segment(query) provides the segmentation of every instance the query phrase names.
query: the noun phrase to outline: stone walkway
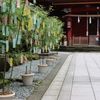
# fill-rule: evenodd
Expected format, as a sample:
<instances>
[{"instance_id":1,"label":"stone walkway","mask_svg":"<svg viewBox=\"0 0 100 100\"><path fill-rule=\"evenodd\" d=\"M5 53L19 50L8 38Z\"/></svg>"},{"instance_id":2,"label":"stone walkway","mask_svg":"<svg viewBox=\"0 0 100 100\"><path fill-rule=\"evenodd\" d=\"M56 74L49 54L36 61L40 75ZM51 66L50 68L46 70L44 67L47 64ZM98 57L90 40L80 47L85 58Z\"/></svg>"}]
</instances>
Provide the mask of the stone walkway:
<instances>
[{"instance_id":1,"label":"stone walkway","mask_svg":"<svg viewBox=\"0 0 100 100\"><path fill-rule=\"evenodd\" d=\"M52 82L45 93L41 100L100 100L100 53L73 53L75 54L71 54L66 60L60 70L57 74Z\"/></svg>"}]
</instances>

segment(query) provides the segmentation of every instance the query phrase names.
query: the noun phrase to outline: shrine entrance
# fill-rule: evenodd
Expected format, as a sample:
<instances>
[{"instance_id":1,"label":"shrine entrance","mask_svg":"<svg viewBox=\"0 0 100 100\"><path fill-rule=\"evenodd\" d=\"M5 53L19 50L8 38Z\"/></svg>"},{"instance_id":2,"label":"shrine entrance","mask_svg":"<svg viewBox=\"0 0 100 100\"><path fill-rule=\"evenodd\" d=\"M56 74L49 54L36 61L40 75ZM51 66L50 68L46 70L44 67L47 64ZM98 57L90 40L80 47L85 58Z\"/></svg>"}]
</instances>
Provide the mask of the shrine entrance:
<instances>
[{"instance_id":1,"label":"shrine entrance","mask_svg":"<svg viewBox=\"0 0 100 100\"><path fill-rule=\"evenodd\" d=\"M97 24L97 22L98 18L94 17L92 18L91 19L91 23L88 24L89 38L89 45L99 45L99 37L97 37L97 29L98 29L99 32L99 28L96 27L98 27Z\"/></svg>"}]
</instances>

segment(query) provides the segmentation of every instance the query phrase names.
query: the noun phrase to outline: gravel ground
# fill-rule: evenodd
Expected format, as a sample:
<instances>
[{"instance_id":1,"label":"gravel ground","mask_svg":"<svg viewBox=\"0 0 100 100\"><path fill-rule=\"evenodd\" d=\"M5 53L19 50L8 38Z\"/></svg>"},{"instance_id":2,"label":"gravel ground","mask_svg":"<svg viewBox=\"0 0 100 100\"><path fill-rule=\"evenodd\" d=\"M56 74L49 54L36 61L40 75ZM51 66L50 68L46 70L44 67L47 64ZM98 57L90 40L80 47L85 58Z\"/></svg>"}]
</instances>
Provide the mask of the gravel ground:
<instances>
[{"instance_id":1,"label":"gravel ground","mask_svg":"<svg viewBox=\"0 0 100 100\"><path fill-rule=\"evenodd\" d=\"M54 62L52 66L48 66L47 69L46 73L39 73L38 70L38 66L37 65L41 63L41 60L35 60L33 61L32 62L32 67L31 72L35 73L34 78L32 79L37 80L39 81L34 81L32 85L30 86L24 86L22 82L16 82L18 81L12 82L11 83L10 90L14 91L15 92L15 96L14 99L24 99L28 97L29 95L30 97L30 94L34 91L36 90L34 89L38 87L38 82L41 82L38 80L43 80L53 68L59 61L58 59L55 63ZM22 65L18 66L14 66L13 69L13 73L12 78L15 79L21 79L21 76L19 76L23 73L25 73L25 69L26 69L25 65ZM11 70L11 69L7 72L6 73L6 78L9 78ZM29 64L28 66L28 71L29 69ZM45 59L44 62L45 64Z\"/></svg>"}]
</instances>

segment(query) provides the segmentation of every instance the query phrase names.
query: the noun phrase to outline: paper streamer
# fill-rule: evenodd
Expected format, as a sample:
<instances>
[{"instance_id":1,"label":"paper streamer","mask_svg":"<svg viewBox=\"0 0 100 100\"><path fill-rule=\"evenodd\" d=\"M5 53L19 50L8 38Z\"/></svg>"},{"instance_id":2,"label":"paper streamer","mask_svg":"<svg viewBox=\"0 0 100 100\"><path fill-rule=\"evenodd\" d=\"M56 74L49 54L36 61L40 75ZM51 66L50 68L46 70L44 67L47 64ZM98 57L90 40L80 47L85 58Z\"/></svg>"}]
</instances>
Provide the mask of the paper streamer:
<instances>
[{"instance_id":1,"label":"paper streamer","mask_svg":"<svg viewBox=\"0 0 100 100\"><path fill-rule=\"evenodd\" d=\"M1 11L4 12L6 12L6 2L3 2L1 7Z\"/></svg>"},{"instance_id":2,"label":"paper streamer","mask_svg":"<svg viewBox=\"0 0 100 100\"><path fill-rule=\"evenodd\" d=\"M24 22L22 22L22 30L26 30L24 28Z\"/></svg>"},{"instance_id":3,"label":"paper streamer","mask_svg":"<svg viewBox=\"0 0 100 100\"><path fill-rule=\"evenodd\" d=\"M45 23L43 21L43 28L45 28Z\"/></svg>"},{"instance_id":4,"label":"paper streamer","mask_svg":"<svg viewBox=\"0 0 100 100\"><path fill-rule=\"evenodd\" d=\"M37 28L40 28L40 19L37 19Z\"/></svg>"},{"instance_id":5,"label":"paper streamer","mask_svg":"<svg viewBox=\"0 0 100 100\"><path fill-rule=\"evenodd\" d=\"M20 8L20 0L17 0L17 8Z\"/></svg>"},{"instance_id":6,"label":"paper streamer","mask_svg":"<svg viewBox=\"0 0 100 100\"><path fill-rule=\"evenodd\" d=\"M33 51L35 54L36 50L35 52L35 47L33 47Z\"/></svg>"},{"instance_id":7,"label":"paper streamer","mask_svg":"<svg viewBox=\"0 0 100 100\"><path fill-rule=\"evenodd\" d=\"M14 38L13 41L13 48L16 48L16 38Z\"/></svg>"},{"instance_id":8,"label":"paper streamer","mask_svg":"<svg viewBox=\"0 0 100 100\"><path fill-rule=\"evenodd\" d=\"M23 15L26 16L26 8L25 6Z\"/></svg>"},{"instance_id":9,"label":"paper streamer","mask_svg":"<svg viewBox=\"0 0 100 100\"><path fill-rule=\"evenodd\" d=\"M52 47L52 43L50 43L50 49Z\"/></svg>"},{"instance_id":10,"label":"paper streamer","mask_svg":"<svg viewBox=\"0 0 100 100\"><path fill-rule=\"evenodd\" d=\"M35 29L35 25L30 28L34 31Z\"/></svg>"},{"instance_id":11,"label":"paper streamer","mask_svg":"<svg viewBox=\"0 0 100 100\"><path fill-rule=\"evenodd\" d=\"M7 16L4 16L2 20L2 21L6 26L7 22Z\"/></svg>"},{"instance_id":12,"label":"paper streamer","mask_svg":"<svg viewBox=\"0 0 100 100\"><path fill-rule=\"evenodd\" d=\"M21 55L20 58L20 63L22 64L24 62L23 55Z\"/></svg>"},{"instance_id":13,"label":"paper streamer","mask_svg":"<svg viewBox=\"0 0 100 100\"><path fill-rule=\"evenodd\" d=\"M54 32L54 36L56 36L56 32Z\"/></svg>"},{"instance_id":14,"label":"paper streamer","mask_svg":"<svg viewBox=\"0 0 100 100\"><path fill-rule=\"evenodd\" d=\"M13 18L11 17L10 19L10 23L14 24L13 23Z\"/></svg>"},{"instance_id":15,"label":"paper streamer","mask_svg":"<svg viewBox=\"0 0 100 100\"><path fill-rule=\"evenodd\" d=\"M15 13L15 3L12 3L12 13Z\"/></svg>"},{"instance_id":16,"label":"paper streamer","mask_svg":"<svg viewBox=\"0 0 100 100\"><path fill-rule=\"evenodd\" d=\"M26 7L28 7L28 0L26 0Z\"/></svg>"},{"instance_id":17,"label":"paper streamer","mask_svg":"<svg viewBox=\"0 0 100 100\"><path fill-rule=\"evenodd\" d=\"M18 44L22 43L21 42L21 35L18 35L17 45Z\"/></svg>"},{"instance_id":18,"label":"paper streamer","mask_svg":"<svg viewBox=\"0 0 100 100\"><path fill-rule=\"evenodd\" d=\"M17 18L18 17L14 16L14 24L17 24Z\"/></svg>"},{"instance_id":19,"label":"paper streamer","mask_svg":"<svg viewBox=\"0 0 100 100\"><path fill-rule=\"evenodd\" d=\"M28 31L31 31L31 24L32 23L28 22Z\"/></svg>"},{"instance_id":20,"label":"paper streamer","mask_svg":"<svg viewBox=\"0 0 100 100\"><path fill-rule=\"evenodd\" d=\"M50 37L50 32L48 32L48 36Z\"/></svg>"},{"instance_id":21,"label":"paper streamer","mask_svg":"<svg viewBox=\"0 0 100 100\"><path fill-rule=\"evenodd\" d=\"M34 26L33 25L33 19L34 18L30 17L30 27Z\"/></svg>"},{"instance_id":22,"label":"paper streamer","mask_svg":"<svg viewBox=\"0 0 100 100\"><path fill-rule=\"evenodd\" d=\"M40 41L38 41L38 45L40 45Z\"/></svg>"},{"instance_id":23,"label":"paper streamer","mask_svg":"<svg viewBox=\"0 0 100 100\"><path fill-rule=\"evenodd\" d=\"M47 45L45 48L46 52L48 51Z\"/></svg>"},{"instance_id":24,"label":"paper streamer","mask_svg":"<svg viewBox=\"0 0 100 100\"><path fill-rule=\"evenodd\" d=\"M36 24L36 17L35 13L33 17L34 19L34 24Z\"/></svg>"},{"instance_id":25,"label":"paper streamer","mask_svg":"<svg viewBox=\"0 0 100 100\"><path fill-rule=\"evenodd\" d=\"M2 29L2 35L5 35L5 26L3 24Z\"/></svg>"},{"instance_id":26,"label":"paper streamer","mask_svg":"<svg viewBox=\"0 0 100 100\"><path fill-rule=\"evenodd\" d=\"M2 45L2 54L5 53L5 47L6 46Z\"/></svg>"},{"instance_id":27,"label":"paper streamer","mask_svg":"<svg viewBox=\"0 0 100 100\"><path fill-rule=\"evenodd\" d=\"M42 52L44 53L44 48L42 48Z\"/></svg>"},{"instance_id":28,"label":"paper streamer","mask_svg":"<svg viewBox=\"0 0 100 100\"><path fill-rule=\"evenodd\" d=\"M53 49L55 49L54 45L53 44Z\"/></svg>"},{"instance_id":29,"label":"paper streamer","mask_svg":"<svg viewBox=\"0 0 100 100\"><path fill-rule=\"evenodd\" d=\"M0 0L0 6L2 6L2 0Z\"/></svg>"},{"instance_id":30,"label":"paper streamer","mask_svg":"<svg viewBox=\"0 0 100 100\"><path fill-rule=\"evenodd\" d=\"M13 58L10 58L10 67L14 66L13 65Z\"/></svg>"},{"instance_id":31,"label":"paper streamer","mask_svg":"<svg viewBox=\"0 0 100 100\"><path fill-rule=\"evenodd\" d=\"M9 36L9 27L6 27L6 36Z\"/></svg>"},{"instance_id":32,"label":"paper streamer","mask_svg":"<svg viewBox=\"0 0 100 100\"><path fill-rule=\"evenodd\" d=\"M10 51L9 50L9 42L10 41L6 40L6 52Z\"/></svg>"},{"instance_id":33,"label":"paper streamer","mask_svg":"<svg viewBox=\"0 0 100 100\"><path fill-rule=\"evenodd\" d=\"M33 0L33 3L36 3L36 0Z\"/></svg>"},{"instance_id":34,"label":"paper streamer","mask_svg":"<svg viewBox=\"0 0 100 100\"><path fill-rule=\"evenodd\" d=\"M32 43L33 43L32 39L30 39L30 44L32 48Z\"/></svg>"},{"instance_id":35,"label":"paper streamer","mask_svg":"<svg viewBox=\"0 0 100 100\"><path fill-rule=\"evenodd\" d=\"M18 20L17 22L18 28L20 26L20 22Z\"/></svg>"}]
</instances>

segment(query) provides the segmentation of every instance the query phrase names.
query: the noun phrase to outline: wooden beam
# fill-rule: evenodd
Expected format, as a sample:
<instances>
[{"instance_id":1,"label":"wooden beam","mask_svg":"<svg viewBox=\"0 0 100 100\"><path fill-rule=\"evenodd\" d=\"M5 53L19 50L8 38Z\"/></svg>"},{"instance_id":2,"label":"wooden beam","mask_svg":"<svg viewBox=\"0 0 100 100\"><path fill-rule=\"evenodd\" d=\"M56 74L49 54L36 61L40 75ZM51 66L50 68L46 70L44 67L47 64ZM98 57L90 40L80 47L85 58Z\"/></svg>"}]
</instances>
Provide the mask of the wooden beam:
<instances>
[{"instance_id":1,"label":"wooden beam","mask_svg":"<svg viewBox=\"0 0 100 100\"><path fill-rule=\"evenodd\" d=\"M69 5L82 4L100 4L100 2L66 2L68 3L64 2L53 2L52 5Z\"/></svg>"},{"instance_id":2,"label":"wooden beam","mask_svg":"<svg viewBox=\"0 0 100 100\"><path fill-rule=\"evenodd\" d=\"M63 19L65 17L100 17L99 13L98 15L75 15L69 14L64 16L63 15Z\"/></svg>"}]
</instances>

